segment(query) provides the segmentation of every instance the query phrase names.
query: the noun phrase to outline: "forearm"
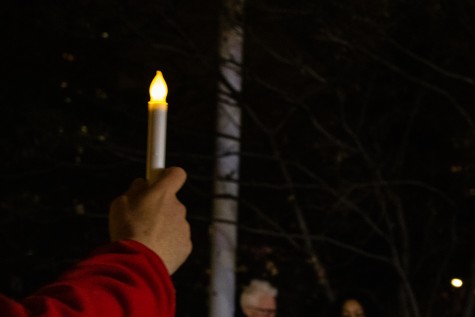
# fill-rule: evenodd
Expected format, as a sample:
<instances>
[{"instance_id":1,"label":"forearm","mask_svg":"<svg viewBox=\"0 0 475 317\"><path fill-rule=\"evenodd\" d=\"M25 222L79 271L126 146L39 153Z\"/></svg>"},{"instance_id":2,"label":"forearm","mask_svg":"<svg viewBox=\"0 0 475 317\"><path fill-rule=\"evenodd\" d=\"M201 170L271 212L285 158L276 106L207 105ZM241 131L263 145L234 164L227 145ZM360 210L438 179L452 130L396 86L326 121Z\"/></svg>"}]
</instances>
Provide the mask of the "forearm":
<instances>
[{"instance_id":1,"label":"forearm","mask_svg":"<svg viewBox=\"0 0 475 317\"><path fill-rule=\"evenodd\" d=\"M91 317L95 316L120 317L173 317L175 310L175 293L171 280L163 263L155 253L140 243L128 240L111 244L96 250L89 258L81 262L55 282L41 289L21 302L16 302L0 296L0 310L5 317Z\"/></svg>"}]
</instances>

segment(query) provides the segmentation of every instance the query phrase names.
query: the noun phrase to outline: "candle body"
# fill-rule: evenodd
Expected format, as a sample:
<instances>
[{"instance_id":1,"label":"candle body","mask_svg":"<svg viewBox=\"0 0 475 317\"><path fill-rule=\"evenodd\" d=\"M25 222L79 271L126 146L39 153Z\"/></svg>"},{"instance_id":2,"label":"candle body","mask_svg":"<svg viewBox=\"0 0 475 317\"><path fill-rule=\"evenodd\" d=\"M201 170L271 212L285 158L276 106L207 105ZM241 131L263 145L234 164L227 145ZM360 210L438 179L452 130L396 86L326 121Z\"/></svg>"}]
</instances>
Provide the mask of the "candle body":
<instances>
[{"instance_id":1,"label":"candle body","mask_svg":"<svg viewBox=\"0 0 475 317\"><path fill-rule=\"evenodd\" d=\"M167 105L149 102L148 125L148 134L147 157L147 164L146 177L148 181L152 182L156 180L165 166L166 131L167 115Z\"/></svg>"}]
</instances>

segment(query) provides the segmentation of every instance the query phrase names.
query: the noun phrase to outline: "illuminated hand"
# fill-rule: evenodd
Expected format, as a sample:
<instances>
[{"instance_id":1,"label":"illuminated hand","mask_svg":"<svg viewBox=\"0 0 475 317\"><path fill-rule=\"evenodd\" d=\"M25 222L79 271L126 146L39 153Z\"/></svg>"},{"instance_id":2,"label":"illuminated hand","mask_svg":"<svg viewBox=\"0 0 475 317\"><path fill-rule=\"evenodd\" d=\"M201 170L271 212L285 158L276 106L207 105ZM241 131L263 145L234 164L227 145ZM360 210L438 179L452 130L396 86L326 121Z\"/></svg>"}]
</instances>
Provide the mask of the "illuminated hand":
<instances>
[{"instance_id":1,"label":"illuminated hand","mask_svg":"<svg viewBox=\"0 0 475 317\"><path fill-rule=\"evenodd\" d=\"M131 239L140 242L150 248L161 258L170 274L174 273L183 263L192 251L192 245L190 234L190 227L186 219L186 207L177 199L176 195L183 185L186 179L186 174L183 169L176 167L171 167L164 170L157 180L149 186L145 179L135 179L128 191L114 200L111 205L109 217L109 227L111 240Z\"/></svg>"}]
</instances>

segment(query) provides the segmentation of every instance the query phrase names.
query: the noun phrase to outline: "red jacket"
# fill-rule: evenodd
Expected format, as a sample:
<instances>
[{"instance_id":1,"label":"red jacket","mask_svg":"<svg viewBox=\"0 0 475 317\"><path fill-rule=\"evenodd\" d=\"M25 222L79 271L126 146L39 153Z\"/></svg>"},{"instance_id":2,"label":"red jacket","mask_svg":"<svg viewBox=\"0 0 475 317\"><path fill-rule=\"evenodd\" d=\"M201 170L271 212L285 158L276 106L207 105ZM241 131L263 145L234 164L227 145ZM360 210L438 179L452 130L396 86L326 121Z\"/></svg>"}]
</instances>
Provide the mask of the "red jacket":
<instances>
[{"instance_id":1,"label":"red jacket","mask_svg":"<svg viewBox=\"0 0 475 317\"><path fill-rule=\"evenodd\" d=\"M126 240L109 244L96 250L91 256L60 277L57 281L42 288L32 295L19 302L0 295L0 316L5 317L173 317L175 313L175 291L170 277L161 259L152 251L140 243L132 240Z\"/></svg>"}]
</instances>

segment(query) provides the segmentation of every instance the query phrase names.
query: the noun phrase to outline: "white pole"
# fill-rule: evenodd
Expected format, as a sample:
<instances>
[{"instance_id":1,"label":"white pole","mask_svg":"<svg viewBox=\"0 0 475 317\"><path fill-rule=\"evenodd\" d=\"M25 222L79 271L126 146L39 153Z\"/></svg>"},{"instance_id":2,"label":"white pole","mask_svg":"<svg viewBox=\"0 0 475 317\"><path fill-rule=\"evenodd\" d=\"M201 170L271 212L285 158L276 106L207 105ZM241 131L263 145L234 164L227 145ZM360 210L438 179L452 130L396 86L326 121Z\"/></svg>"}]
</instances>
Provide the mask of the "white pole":
<instances>
[{"instance_id":1,"label":"white pole","mask_svg":"<svg viewBox=\"0 0 475 317\"><path fill-rule=\"evenodd\" d=\"M211 229L211 270L210 293L210 317L235 317L235 266L237 239L237 233L236 224L238 220L239 172L240 154L241 119L241 110L233 94L241 92L241 71L243 40L243 34L239 19L241 18L243 6L243 0L225 0L225 10L221 18L220 49L220 56L221 60L220 71L225 82L220 82L218 89L217 120L216 127L216 156L213 211L213 221Z\"/></svg>"}]
</instances>

